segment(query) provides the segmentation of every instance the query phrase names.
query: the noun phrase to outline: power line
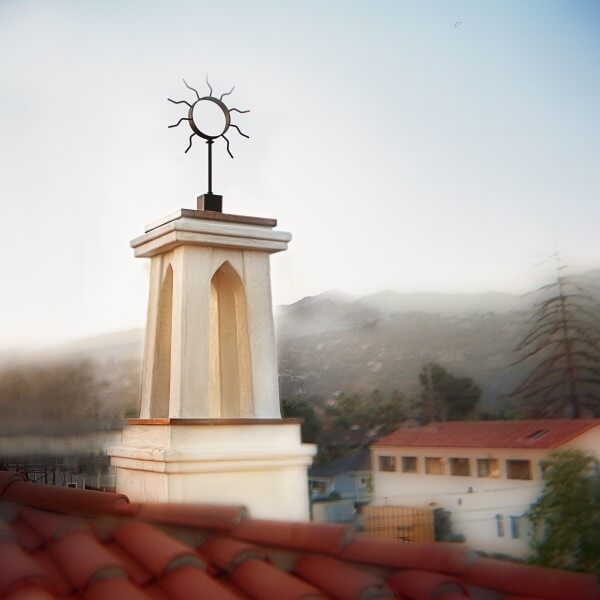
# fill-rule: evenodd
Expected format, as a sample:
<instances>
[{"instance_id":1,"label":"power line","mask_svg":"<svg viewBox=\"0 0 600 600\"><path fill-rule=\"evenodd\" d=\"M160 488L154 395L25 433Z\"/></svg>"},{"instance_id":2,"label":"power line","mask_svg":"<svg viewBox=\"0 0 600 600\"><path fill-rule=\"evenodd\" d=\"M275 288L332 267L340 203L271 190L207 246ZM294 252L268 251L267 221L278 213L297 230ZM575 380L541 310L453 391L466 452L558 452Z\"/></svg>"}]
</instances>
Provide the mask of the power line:
<instances>
[{"instance_id":1,"label":"power line","mask_svg":"<svg viewBox=\"0 0 600 600\"><path fill-rule=\"evenodd\" d=\"M440 496L471 496L486 493L494 493L508 491L525 490L527 489L542 488L542 483L536 484L519 486L500 488L473 490L471 491L467 490L452 492L428 492L413 494L398 494L377 496L376 499L403 498L410 498L427 497L432 498Z\"/></svg>"}]
</instances>

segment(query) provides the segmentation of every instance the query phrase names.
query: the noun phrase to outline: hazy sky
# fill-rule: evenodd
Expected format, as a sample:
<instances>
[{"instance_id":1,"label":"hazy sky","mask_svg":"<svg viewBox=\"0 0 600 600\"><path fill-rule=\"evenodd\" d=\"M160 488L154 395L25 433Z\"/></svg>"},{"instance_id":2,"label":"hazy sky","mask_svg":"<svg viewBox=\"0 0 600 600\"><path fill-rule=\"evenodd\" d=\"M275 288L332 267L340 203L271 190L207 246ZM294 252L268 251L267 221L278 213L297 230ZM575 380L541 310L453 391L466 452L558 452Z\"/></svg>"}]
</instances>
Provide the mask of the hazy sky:
<instances>
[{"instance_id":1,"label":"hazy sky","mask_svg":"<svg viewBox=\"0 0 600 600\"><path fill-rule=\"evenodd\" d=\"M578 269L600 266L600 2L460 2L344 1L203 2L0 0L0 202L2 281L0 300L0 347L42 344L145 324L148 261L134 258L128 241L143 232L144 224L181 207L195 207L195 197L206 190L204 144L197 144L186 156L187 129L166 129L184 113L165 97L191 98L180 77L200 87L207 72L219 93L237 85L230 104L253 111L235 118L252 139L230 135L236 160L230 160L222 146L215 147L215 191L223 193L226 212L279 218L279 226L295 235L289 251L272 258L274 302L285 303L335 287L358 294L380 290L469 292L492 290L521 292L536 286L547 272L537 267L557 247L567 264Z\"/></svg>"}]
</instances>

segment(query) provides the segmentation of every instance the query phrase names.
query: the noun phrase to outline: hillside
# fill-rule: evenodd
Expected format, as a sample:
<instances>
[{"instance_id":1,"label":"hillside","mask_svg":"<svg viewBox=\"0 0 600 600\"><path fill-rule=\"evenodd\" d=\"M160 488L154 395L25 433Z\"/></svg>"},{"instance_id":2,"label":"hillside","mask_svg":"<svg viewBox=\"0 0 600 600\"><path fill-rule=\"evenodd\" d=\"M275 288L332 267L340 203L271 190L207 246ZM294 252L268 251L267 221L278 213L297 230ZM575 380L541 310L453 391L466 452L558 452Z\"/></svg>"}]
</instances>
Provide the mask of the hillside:
<instances>
[{"instance_id":1,"label":"hillside","mask_svg":"<svg viewBox=\"0 0 600 600\"><path fill-rule=\"evenodd\" d=\"M304 299L280 312L277 320L281 389L282 395L291 397L297 394L328 396L339 391L351 392L390 391L397 389L410 395L417 392L419 370L429 361L438 362L454 374L472 376L483 389L485 399L489 404L508 393L520 375L514 368L508 368L526 313L522 310L507 311L506 306L518 307L516 298L501 298L493 307L504 306L504 311L441 311L443 306L451 306L447 297L430 295L429 306L441 312L412 311L411 300L385 292L351 302L337 303L328 298L317 297ZM484 306L479 298L461 298L466 306Z\"/></svg>"},{"instance_id":2,"label":"hillside","mask_svg":"<svg viewBox=\"0 0 600 600\"><path fill-rule=\"evenodd\" d=\"M402 294L389 290L359 298L335 290L274 309L278 344L281 397L290 399L299 395L328 397L338 392L400 391L410 397L418 394L418 373L427 362L436 361L455 375L472 377L482 389L484 407L491 409L504 406L506 396L523 374L522 368L509 366L514 358L512 351L523 332L529 299L493 292L482 294ZM138 402L143 336L142 330L128 330L77 341L26 355L6 354L0 359L0 403L5 431L33 427L42 430L102 427L102 422L119 422L125 413L136 414ZM579 278L590 293L600 299L600 273L599 269L582 274Z\"/></svg>"}]
</instances>

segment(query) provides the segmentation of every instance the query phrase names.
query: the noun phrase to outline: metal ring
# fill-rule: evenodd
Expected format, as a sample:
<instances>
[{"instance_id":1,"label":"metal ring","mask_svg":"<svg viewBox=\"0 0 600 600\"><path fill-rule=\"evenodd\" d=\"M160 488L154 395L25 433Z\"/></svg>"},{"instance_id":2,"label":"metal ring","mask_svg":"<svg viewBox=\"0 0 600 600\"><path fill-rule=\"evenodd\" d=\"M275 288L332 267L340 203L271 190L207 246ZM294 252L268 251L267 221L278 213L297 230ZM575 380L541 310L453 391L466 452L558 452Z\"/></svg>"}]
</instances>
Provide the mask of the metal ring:
<instances>
[{"instance_id":1,"label":"metal ring","mask_svg":"<svg viewBox=\"0 0 600 600\"><path fill-rule=\"evenodd\" d=\"M199 99L191 105L188 112L189 122L190 126L195 133L206 140L211 141L220 137L226 133L230 126L231 120L230 112L225 104L220 100L212 96L206 96ZM193 111L195 106L201 101L209 101L217 105L221 110L225 118L225 126L222 132L216 135L210 135L203 132L196 125L193 118Z\"/></svg>"}]
</instances>

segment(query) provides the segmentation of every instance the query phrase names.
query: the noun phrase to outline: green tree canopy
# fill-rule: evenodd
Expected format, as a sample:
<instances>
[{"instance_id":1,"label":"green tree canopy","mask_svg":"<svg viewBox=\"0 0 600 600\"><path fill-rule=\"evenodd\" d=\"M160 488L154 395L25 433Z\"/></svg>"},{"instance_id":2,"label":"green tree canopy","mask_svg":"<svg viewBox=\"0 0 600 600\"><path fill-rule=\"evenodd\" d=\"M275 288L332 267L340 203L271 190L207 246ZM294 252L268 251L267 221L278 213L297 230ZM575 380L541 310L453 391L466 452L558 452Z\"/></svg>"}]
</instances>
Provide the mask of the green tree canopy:
<instances>
[{"instance_id":1,"label":"green tree canopy","mask_svg":"<svg viewBox=\"0 0 600 600\"><path fill-rule=\"evenodd\" d=\"M471 378L454 376L437 363L429 363L423 367L419 375L419 380L422 387L421 397L415 406L418 418L428 421L442 421L467 419L471 417L481 397L481 390Z\"/></svg>"},{"instance_id":2,"label":"green tree canopy","mask_svg":"<svg viewBox=\"0 0 600 600\"><path fill-rule=\"evenodd\" d=\"M322 428L322 422L312 406L306 400L300 399L294 400L282 399L281 405L282 415L285 418L299 417L303 419L303 423L301 429L302 440L307 443L316 443Z\"/></svg>"},{"instance_id":3,"label":"green tree canopy","mask_svg":"<svg viewBox=\"0 0 600 600\"><path fill-rule=\"evenodd\" d=\"M374 432L378 435L384 435L396 429L406 418L404 410L404 397L396 390L386 397L379 390L375 390L365 397L358 394L339 394L335 406L328 407L326 413L331 429L347 429L353 427L358 427Z\"/></svg>"},{"instance_id":4,"label":"green tree canopy","mask_svg":"<svg viewBox=\"0 0 600 600\"><path fill-rule=\"evenodd\" d=\"M535 530L531 544L533 552L533 561L544 566L593 572L600 576L600 478L598 474L598 460L593 456L577 450L568 450L555 453L544 465L543 474L545 485L543 493L531 509L530 514Z\"/></svg>"}]
</instances>

